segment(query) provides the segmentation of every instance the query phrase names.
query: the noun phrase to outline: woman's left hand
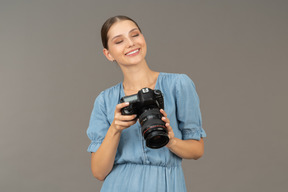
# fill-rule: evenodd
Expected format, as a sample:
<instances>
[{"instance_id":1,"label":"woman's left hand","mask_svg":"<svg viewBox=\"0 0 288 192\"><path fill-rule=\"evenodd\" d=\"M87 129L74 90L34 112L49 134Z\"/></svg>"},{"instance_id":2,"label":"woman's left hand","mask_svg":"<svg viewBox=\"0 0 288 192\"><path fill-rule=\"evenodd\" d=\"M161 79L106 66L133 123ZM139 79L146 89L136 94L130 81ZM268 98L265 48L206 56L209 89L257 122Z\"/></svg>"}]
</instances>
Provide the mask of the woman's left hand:
<instances>
[{"instance_id":1,"label":"woman's left hand","mask_svg":"<svg viewBox=\"0 0 288 192\"><path fill-rule=\"evenodd\" d=\"M162 120L163 121L165 122L165 125L167 128L169 140L168 144L165 146L169 148L170 147L174 145L175 145L176 141L174 137L175 136L172 128L170 124L170 120L168 119L167 114L163 109L160 109L160 111L162 114L163 115Z\"/></svg>"}]
</instances>

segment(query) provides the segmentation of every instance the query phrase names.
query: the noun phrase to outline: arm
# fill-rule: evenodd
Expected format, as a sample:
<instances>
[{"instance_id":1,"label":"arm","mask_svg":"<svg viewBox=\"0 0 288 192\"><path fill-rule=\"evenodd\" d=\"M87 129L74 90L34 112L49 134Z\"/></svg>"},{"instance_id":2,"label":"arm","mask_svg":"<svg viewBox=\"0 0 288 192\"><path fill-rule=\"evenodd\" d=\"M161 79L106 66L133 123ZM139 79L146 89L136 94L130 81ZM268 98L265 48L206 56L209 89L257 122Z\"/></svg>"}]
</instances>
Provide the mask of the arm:
<instances>
[{"instance_id":1,"label":"arm","mask_svg":"<svg viewBox=\"0 0 288 192\"><path fill-rule=\"evenodd\" d=\"M115 112L114 119L111 125L108 130L106 135L102 143L96 152L92 153L91 158L91 168L93 176L99 180L103 181L108 174L109 174L113 167L116 154L118 145L120 140L121 132L125 129L136 123L135 116L136 115L124 115L126 116L121 115L121 108L125 107L129 105L129 103L121 103L116 106Z\"/></svg>"},{"instance_id":2,"label":"arm","mask_svg":"<svg viewBox=\"0 0 288 192\"><path fill-rule=\"evenodd\" d=\"M121 133L117 132L113 126L111 125L107 133L103 142L99 148L96 152L92 153L91 158L91 167L92 173L94 177L101 181L103 181L112 169L113 166L116 153L120 138Z\"/></svg>"},{"instance_id":3,"label":"arm","mask_svg":"<svg viewBox=\"0 0 288 192\"><path fill-rule=\"evenodd\" d=\"M197 160L198 159L203 155L204 151L204 142L202 137L199 141L197 140L182 140L178 138L174 137L174 133L172 127L170 126L170 122L165 111L162 108L160 111L163 115L162 119L166 124L166 126L168 130L169 142L166 146L169 150L178 156L185 159L193 159Z\"/></svg>"},{"instance_id":4,"label":"arm","mask_svg":"<svg viewBox=\"0 0 288 192\"><path fill-rule=\"evenodd\" d=\"M174 137L172 140L174 144L170 146L168 145L169 150L178 156L185 159L192 159L196 160L200 158L203 155L204 151L204 144L203 139L202 137L200 141L196 140L182 140Z\"/></svg>"}]
</instances>

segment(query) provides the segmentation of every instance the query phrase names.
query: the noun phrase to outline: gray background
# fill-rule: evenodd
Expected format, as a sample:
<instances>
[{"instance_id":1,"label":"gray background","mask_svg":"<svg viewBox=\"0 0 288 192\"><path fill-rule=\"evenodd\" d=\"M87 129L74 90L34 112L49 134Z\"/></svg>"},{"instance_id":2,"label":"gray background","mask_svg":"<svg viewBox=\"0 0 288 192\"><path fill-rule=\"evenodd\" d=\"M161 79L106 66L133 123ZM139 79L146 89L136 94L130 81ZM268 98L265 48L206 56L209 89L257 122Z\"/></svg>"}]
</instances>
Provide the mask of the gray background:
<instances>
[{"instance_id":1,"label":"gray background","mask_svg":"<svg viewBox=\"0 0 288 192\"><path fill-rule=\"evenodd\" d=\"M287 191L288 165L287 142L288 130L287 124L288 92L287 88L288 78L288 0L240 0L150 1L124 0L120 1L66 0L18 0L0 0L0 170L0 192L7 192L59 192L99 191L102 183L94 179L90 171L90 155L86 150L90 142L86 134L91 111L95 97L103 90L123 80L118 66L106 60L102 53L100 38L100 29L102 24L108 17L120 14L128 15L137 21L142 29L148 45L147 62L153 70L166 72L187 73L195 83L200 99L203 118L203 124L208 136L205 140L205 155L199 160L184 160L183 164L188 191L206 192Z\"/></svg>"}]
</instances>

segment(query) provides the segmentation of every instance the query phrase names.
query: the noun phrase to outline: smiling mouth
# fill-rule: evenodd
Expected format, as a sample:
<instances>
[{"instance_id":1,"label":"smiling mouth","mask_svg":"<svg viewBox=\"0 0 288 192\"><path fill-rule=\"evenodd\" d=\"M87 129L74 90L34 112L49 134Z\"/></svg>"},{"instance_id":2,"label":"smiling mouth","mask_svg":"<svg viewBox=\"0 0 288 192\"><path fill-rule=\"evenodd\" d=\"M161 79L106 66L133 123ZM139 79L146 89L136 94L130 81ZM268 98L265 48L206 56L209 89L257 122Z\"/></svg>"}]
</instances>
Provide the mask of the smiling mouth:
<instances>
[{"instance_id":1,"label":"smiling mouth","mask_svg":"<svg viewBox=\"0 0 288 192\"><path fill-rule=\"evenodd\" d=\"M139 52L140 51L140 47L139 49L137 49L133 51L129 52L126 54L124 55L130 56L128 55L132 55Z\"/></svg>"}]
</instances>

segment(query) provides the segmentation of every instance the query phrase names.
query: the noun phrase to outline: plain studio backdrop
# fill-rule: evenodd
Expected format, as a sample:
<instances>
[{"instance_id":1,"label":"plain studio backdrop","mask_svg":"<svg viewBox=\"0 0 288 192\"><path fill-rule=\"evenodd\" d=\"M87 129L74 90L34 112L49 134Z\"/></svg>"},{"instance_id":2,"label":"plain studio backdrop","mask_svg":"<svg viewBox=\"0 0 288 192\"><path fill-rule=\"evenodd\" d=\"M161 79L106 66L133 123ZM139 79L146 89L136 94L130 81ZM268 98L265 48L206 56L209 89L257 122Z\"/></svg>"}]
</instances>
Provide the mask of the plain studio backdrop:
<instances>
[{"instance_id":1,"label":"plain studio backdrop","mask_svg":"<svg viewBox=\"0 0 288 192\"><path fill-rule=\"evenodd\" d=\"M184 160L183 165L188 192L254 192L287 191L288 165L287 142L288 130L287 122L288 96L288 0L209 0L181 1L123 0L119 1L73 0L0 0L0 7L0 192L60 192L99 191L102 183L93 178L90 169L90 155L86 150L90 142L86 134L91 112L95 98L101 91L122 81L122 73L117 65L106 60L102 52L100 29L105 20L109 17L121 14L129 16L138 22L145 36L148 48L147 61L150 67L157 71L187 74L194 82L199 95L204 128L207 133L204 156L198 160Z\"/></svg>"}]
</instances>

